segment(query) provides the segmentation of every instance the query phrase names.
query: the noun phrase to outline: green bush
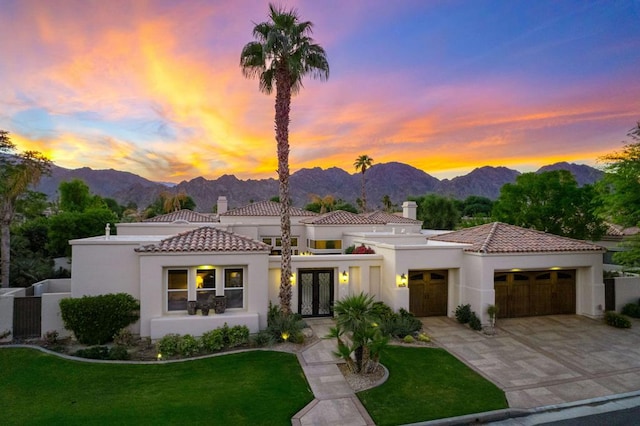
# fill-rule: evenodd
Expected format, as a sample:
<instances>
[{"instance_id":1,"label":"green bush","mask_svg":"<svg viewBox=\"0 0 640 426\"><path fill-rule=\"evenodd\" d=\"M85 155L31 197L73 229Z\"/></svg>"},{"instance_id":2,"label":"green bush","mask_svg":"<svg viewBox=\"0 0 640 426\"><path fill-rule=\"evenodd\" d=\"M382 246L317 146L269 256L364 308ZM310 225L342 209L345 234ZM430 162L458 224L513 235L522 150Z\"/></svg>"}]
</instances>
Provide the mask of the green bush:
<instances>
[{"instance_id":1,"label":"green bush","mask_svg":"<svg viewBox=\"0 0 640 426\"><path fill-rule=\"evenodd\" d=\"M108 359L111 360L128 360L130 359L130 355L125 346L114 346L109 350Z\"/></svg>"},{"instance_id":2,"label":"green bush","mask_svg":"<svg viewBox=\"0 0 640 426\"><path fill-rule=\"evenodd\" d=\"M605 323L611 326L618 328L631 328L631 323L629 319L625 316L613 311L606 311L604 315L604 319Z\"/></svg>"},{"instance_id":3,"label":"green bush","mask_svg":"<svg viewBox=\"0 0 640 426\"><path fill-rule=\"evenodd\" d=\"M631 303L624 305L624 306L621 311L621 314L631 317L636 318L640 318L640 304L632 303Z\"/></svg>"},{"instance_id":4,"label":"green bush","mask_svg":"<svg viewBox=\"0 0 640 426\"><path fill-rule=\"evenodd\" d=\"M479 318L476 314L475 312L471 312L470 318L469 321L469 325L471 329L478 331L482 330L482 326L481 322Z\"/></svg>"},{"instance_id":5,"label":"green bush","mask_svg":"<svg viewBox=\"0 0 640 426\"><path fill-rule=\"evenodd\" d=\"M179 343L182 337L178 334L167 334L158 341L156 345L158 353L162 354L164 356L173 356L179 354Z\"/></svg>"},{"instance_id":6,"label":"green bush","mask_svg":"<svg viewBox=\"0 0 640 426\"><path fill-rule=\"evenodd\" d=\"M231 348L243 345L249 342L249 330L247 326L241 325L237 325L228 329L228 346Z\"/></svg>"},{"instance_id":7,"label":"green bush","mask_svg":"<svg viewBox=\"0 0 640 426\"><path fill-rule=\"evenodd\" d=\"M403 339L404 343L413 343L415 342L415 338L414 337L410 335L405 335Z\"/></svg>"},{"instance_id":8,"label":"green bush","mask_svg":"<svg viewBox=\"0 0 640 426\"><path fill-rule=\"evenodd\" d=\"M85 344L102 344L112 341L114 335L121 329L133 323L139 319L139 302L129 294L125 293L85 296L81 298L67 298L60 301L61 314L65 327L73 332L78 341Z\"/></svg>"},{"instance_id":9,"label":"green bush","mask_svg":"<svg viewBox=\"0 0 640 426\"><path fill-rule=\"evenodd\" d=\"M251 346L258 347L266 347L271 346L276 343L276 339L274 337L272 333L267 330L262 330L251 337L250 342Z\"/></svg>"},{"instance_id":10,"label":"green bush","mask_svg":"<svg viewBox=\"0 0 640 426\"><path fill-rule=\"evenodd\" d=\"M178 341L178 354L187 357L191 357L198 354L201 349L201 345L199 340L189 334L184 334Z\"/></svg>"},{"instance_id":11,"label":"green bush","mask_svg":"<svg viewBox=\"0 0 640 426\"><path fill-rule=\"evenodd\" d=\"M379 319L379 331L385 336L392 336L400 338L403 338L408 335L412 335L418 332L422 329L422 323L414 314L402 308L396 313L388 306L381 302L377 302L373 304L372 311Z\"/></svg>"},{"instance_id":12,"label":"green bush","mask_svg":"<svg viewBox=\"0 0 640 426\"><path fill-rule=\"evenodd\" d=\"M286 340L282 337L287 335L287 340L294 343L301 343L305 340L302 334L302 330L306 325L300 314L294 313L284 314L277 305L272 305L270 302L267 320L267 329L272 335L276 341L280 342Z\"/></svg>"},{"instance_id":13,"label":"green bush","mask_svg":"<svg viewBox=\"0 0 640 426\"><path fill-rule=\"evenodd\" d=\"M87 348L78 350L73 354L78 357L90 359L96 359L105 360L109 358L109 349L105 346L94 346Z\"/></svg>"},{"instance_id":14,"label":"green bush","mask_svg":"<svg viewBox=\"0 0 640 426\"><path fill-rule=\"evenodd\" d=\"M468 324L471 319L471 308L470 304L467 304L463 305L458 305L455 311L455 316L458 322L462 324Z\"/></svg>"},{"instance_id":15,"label":"green bush","mask_svg":"<svg viewBox=\"0 0 640 426\"><path fill-rule=\"evenodd\" d=\"M348 247L345 250L345 254L353 254L353 252L355 249L355 245L352 245Z\"/></svg>"},{"instance_id":16,"label":"green bush","mask_svg":"<svg viewBox=\"0 0 640 426\"><path fill-rule=\"evenodd\" d=\"M201 345L204 351L212 353L219 351L224 348L225 344L224 340L224 336L222 328L218 328L204 333L201 337Z\"/></svg>"},{"instance_id":17,"label":"green bush","mask_svg":"<svg viewBox=\"0 0 640 426\"><path fill-rule=\"evenodd\" d=\"M133 335L130 330L126 328L123 328L116 332L113 337L113 340L116 345L126 347L130 347L134 345L135 339Z\"/></svg>"}]
</instances>

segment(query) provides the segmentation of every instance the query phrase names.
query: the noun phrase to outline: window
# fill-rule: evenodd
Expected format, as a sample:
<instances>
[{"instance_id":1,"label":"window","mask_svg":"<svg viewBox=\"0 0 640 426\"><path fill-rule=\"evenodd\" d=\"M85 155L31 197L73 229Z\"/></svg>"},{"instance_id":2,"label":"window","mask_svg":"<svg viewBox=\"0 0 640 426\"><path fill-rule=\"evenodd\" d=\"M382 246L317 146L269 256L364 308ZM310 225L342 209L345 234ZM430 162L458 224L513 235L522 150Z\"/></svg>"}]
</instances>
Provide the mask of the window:
<instances>
[{"instance_id":1,"label":"window","mask_svg":"<svg viewBox=\"0 0 640 426\"><path fill-rule=\"evenodd\" d=\"M226 296L226 304L227 308L243 308L244 289L243 270L239 268L235 268L233 269L225 269L224 295Z\"/></svg>"},{"instance_id":2,"label":"window","mask_svg":"<svg viewBox=\"0 0 640 426\"><path fill-rule=\"evenodd\" d=\"M309 247L313 249L329 249L327 250L336 249L342 249L342 240L309 240Z\"/></svg>"},{"instance_id":3,"label":"window","mask_svg":"<svg viewBox=\"0 0 640 426\"><path fill-rule=\"evenodd\" d=\"M210 298L214 298L216 293L215 286L216 288L215 275L215 269L198 269L196 277L196 300L201 303L209 302Z\"/></svg>"},{"instance_id":4,"label":"window","mask_svg":"<svg viewBox=\"0 0 640 426\"><path fill-rule=\"evenodd\" d=\"M182 310L187 310L188 290L188 270L169 270L168 273L167 301L168 300L167 308L169 311Z\"/></svg>"},{"instance_id":5,"label":"window","mask_svg":"<svg viewBox=\"0 0 640 426\"><path fill-rule=\"evenodd\" d=\"M271 245L272 249L271 251L271 255L281 255L282 249L282 242L281 237L274 237L276 236L270 237L266 236L261 238L262 242L266 244ZM292 254L295 255L299 254L298 241L298 236L291 236L291 246Z\"/></svg>"}]
</instances>

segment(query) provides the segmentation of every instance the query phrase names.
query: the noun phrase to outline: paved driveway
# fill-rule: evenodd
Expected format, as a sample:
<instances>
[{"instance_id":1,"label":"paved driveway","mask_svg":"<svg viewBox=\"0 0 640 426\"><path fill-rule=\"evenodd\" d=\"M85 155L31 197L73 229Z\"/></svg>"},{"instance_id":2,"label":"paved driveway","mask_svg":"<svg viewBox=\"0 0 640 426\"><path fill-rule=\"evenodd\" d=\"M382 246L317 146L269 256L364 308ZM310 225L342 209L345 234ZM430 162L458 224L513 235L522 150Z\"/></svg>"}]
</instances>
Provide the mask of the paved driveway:
<instances>
[{"instance_id":1,"label":"paved driveway","mask_svg":"<svg viewBox=\"0 0 640 426\"><path fill-rule=\"evenodd\" d=\"M422 318L425 329L439 346L443 347L504 390L511 408L529 408L569 402L640 390L640 320L632 320L633 328L624 330L613 328L599 321L576 315L548 316L498 320L496 335L487 336L459 324L454 319L443 317Z\"/></svg>"}]
</instances>

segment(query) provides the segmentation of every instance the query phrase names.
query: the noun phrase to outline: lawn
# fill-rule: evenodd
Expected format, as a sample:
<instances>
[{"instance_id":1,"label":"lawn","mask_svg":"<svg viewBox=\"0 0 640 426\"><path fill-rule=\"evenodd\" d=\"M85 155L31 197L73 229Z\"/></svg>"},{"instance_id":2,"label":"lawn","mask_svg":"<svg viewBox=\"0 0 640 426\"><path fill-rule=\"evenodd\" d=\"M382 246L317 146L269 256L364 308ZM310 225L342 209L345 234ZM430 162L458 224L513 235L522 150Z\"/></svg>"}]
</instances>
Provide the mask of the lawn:
<instances>
[{"instance_id":1,"label":"lawn","mask_svg":"<svg viewBox=\"0 0 640 426\"><path fill-rule=\"evenodd\" d=\"M444 350L435 348L416 348L391 346L382 354L381 361L389 370L389 379L382 385L376 388L358 393L358 396L377 425L392 425L412 423L507 408L508 406L504 392L492 383L482 377Z\"/></svg>"},{"instance_id":2,"label":"lawn","mask_svg":"<svg viewBox=\"0 0 640 426\"><path fill-rule=\"evenodd\" d=\"M254 351L170 364L143 365L101 364L67 360L32 349L12 348L0 350L0 404L3 424L91 425L126 424L154 425L158 424L273 425L290 424L293 415L314 399L309 388L295 355L269 351Z\"/></svg>"}]
</instances>

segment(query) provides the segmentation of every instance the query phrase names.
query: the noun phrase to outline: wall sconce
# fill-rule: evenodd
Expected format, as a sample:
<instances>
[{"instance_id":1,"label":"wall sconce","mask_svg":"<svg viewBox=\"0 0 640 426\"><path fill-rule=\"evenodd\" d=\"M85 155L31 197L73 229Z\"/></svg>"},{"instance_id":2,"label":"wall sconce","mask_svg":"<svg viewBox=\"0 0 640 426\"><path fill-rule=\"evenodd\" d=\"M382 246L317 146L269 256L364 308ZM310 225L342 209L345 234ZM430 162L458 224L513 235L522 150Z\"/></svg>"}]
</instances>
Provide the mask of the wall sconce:
<instances>
[{"instance_id":1,"label":"wall sconce","mask_svg":"<svg viewBox=\"0 0 640 426\"><path fill-rule=\"evenodd\" d=\"M405 273L402 273L400 276L399 283L398 287L406 287L407 285L407 278Z\"/></svg>"},{"instance_id":2,"label":"wall sconce","mask_svg":"<svg viewBox=\"0 0 640 426\"><path fill-rule=\"evenodd\" d=\"M293 272L290 277L290 282L293 287L295 284L295 275Z\"/></svg>"},{"instance_id":3,"label":"wall sconce","mask_svg":"<svg viewBox=\"0 0 640 426\"><path fill-rule=\"evenodd\" d=\"M341 283L347 283L349 278L348 273L346 270L341 273L340 278Z\"/></svg>"}]
</instances>

